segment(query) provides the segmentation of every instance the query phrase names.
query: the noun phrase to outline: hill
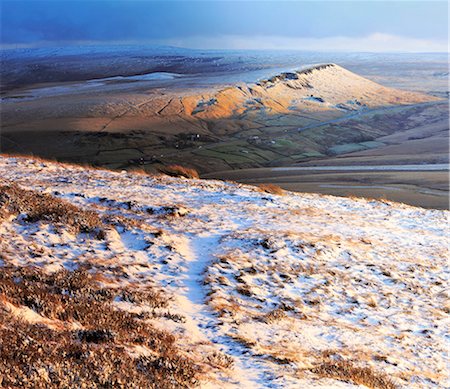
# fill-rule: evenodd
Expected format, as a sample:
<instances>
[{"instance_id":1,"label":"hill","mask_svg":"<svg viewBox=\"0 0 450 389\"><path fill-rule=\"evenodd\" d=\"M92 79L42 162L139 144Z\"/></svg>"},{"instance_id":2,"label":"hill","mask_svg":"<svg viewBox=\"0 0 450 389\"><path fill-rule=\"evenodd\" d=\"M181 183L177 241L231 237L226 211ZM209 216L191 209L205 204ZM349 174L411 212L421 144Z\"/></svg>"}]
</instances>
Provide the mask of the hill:
<instances>
[{"instance_id":1,"label":"hill","mask_svg":"<svg viewBox=\"0 0 450 389\"><path fill-rule=\"evenodd\" d=\"M258 188L230 182L195 180L92 169L40 160L1 156L0 160L0 262L2 270L0 274L0 371L3 385L30 387L58 382L68 385L139 387L271 387L348 388L365 386L371 388L439 388L446 384L446 322L449 310L446 292L448 243L447 226L448 212L416 208L393 202L292 193L273 194L275 187Z\"/></svg>"},{"instance_id":2,"label":"hill","mask_svg":"<svg viewBox=\"0 0 450 389\"><path fill-rule=\"evenodd\" d=\"M53 84L31 85L6 93L2 100L2 152L27 153L70 162L83 162L118 169L141 165L145 170L154 172L163 165L170 163L189 164L204 173L234 169L289 165L294 163L333 156L344 151L364 150L379 147L381 143L373 141L400 131L410 131L416 127L446 116L442 100L433 96L384 87L332 63L280 74L255 83L242 83L225 86L204 74L194 76L185 74L159 73L126 77L109 77L101 79Z\"/></svg>"},{"instance_id":3,"label":"hill","mask_svg":"<svg viewBox=\"0 0 450 389\"><path fill-rule=\"evenodd\" d=\"M191 97L182 99L183 105L189 107L184 110L187 115L198 116L204 119L217 119L243 115L249 120L253 116L263 115L288 114L293 111L308 112L314 112L323 110L338 111L356 111L366 108L370 108L401 104L407 105L440 100L436 97L384 87L347 70L335 64L322 64L293 72L283 73L250 85L241 85L224 89L216 93L206 96L200 101L195 97L195 106L189 104Z\"/></svg>"}]
</instances>

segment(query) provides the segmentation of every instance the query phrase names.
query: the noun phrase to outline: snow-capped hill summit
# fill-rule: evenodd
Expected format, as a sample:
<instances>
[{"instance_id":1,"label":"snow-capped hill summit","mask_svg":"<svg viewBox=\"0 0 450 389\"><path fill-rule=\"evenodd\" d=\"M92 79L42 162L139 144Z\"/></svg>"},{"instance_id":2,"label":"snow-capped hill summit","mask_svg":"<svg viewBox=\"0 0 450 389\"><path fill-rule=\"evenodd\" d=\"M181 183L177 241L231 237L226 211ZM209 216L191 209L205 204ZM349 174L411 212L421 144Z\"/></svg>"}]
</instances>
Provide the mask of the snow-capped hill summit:
<instances>
[{"instance_id":1,"label":"snow-capped hill summit","mask_svg":"<svg viewBox=\"0 0 450 389\"><path fill-rule=\"evenodd\" d=\"M19 322L37 331L52 331L55 340L65 334L78 334L73 343L93 353L110 345L126 345L119 350L132 367L137 359L141 370L157 366L162 375L172 371L172 385L249 388L345 388L366 386L373 388L439 388L446 384L446 321L450 309L445 290L447 278L448 212L422 209L385 201L289 193L275 195L255 187L228 182L196 180L91 169L39 160L4 156L0 158L0 263L2 268L0 310L2 320L0 331L14 331L13 323ZM131 322L168 332L174 337L170 347L179 359L170 359L152 343L141 340L151 335L130 338L117 323L100 329L67 308L79 295L68 289L62 297L64 315L54 312L55 290L48 301L24 299L9 291L21 287L21 278L30 267L39 272L42 280L64 271L68 276L78 269L86 269L97 288L109 288L97 296L116 296L108 303L115 315L134 315ZM167 304L157 304L156 293L145 299L135 297L153 288L170 297ZM15 376L31 374L35 370L27 368L3 378L3 383L17 383ZM31 362L44 371L32 377L40 381L47 365L36 359Z\"/></svg>"},{"instance_id":2,"label":"snow-capped hill summit","mask_svg":"<svg viewBox=\"0 0 450 389\"><path fill-rule=\"evenodd\" d=\"M189 96L181 99L186 112L196 117L205 119L230 117L237 114L250 116L262 113L273 114L291 114L297 111L302 112L328 110L355 110L385 106L415 104L439 100L439 98L424 94L395 89L383 86L347 70L336 64L320 64L295 71L281 73L255 83L242 84L226 88L210 94L205 93L200 96Z\"/></svg>"}]
</instances>

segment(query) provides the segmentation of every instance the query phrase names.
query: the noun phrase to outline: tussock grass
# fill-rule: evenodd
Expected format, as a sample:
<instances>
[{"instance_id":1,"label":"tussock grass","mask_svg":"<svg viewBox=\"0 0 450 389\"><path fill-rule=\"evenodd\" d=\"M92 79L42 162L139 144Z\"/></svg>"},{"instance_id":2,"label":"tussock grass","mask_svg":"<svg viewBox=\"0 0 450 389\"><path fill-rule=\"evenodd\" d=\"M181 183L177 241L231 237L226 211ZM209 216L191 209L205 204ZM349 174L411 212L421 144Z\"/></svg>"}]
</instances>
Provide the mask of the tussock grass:
<instances>
[{"instance_id":1,"label":"tussock grass","mask_svg":"<svg viewBox=\"0 0 450 389\"><path fill-rule=\"evenodd\" d=\"M263 320L265 323L269 324L273 323L278 322L287 318L288 317L285 311L279 308L274 310L273 310L264 315Z\"/></svg>"},{"instance_id":2,"label":"tussock grass","mask_svg":"<svg viewBox=\"0 0 450 389\"><path fill-rule=\"evenodd\" d=\"M194 169L185 167L180 165L169 165L160 169L161 171L162 172L168 175L176 177L184 177L190 179L196 179L200 178L198 172Z\"/></svg>"},{"instance_id":3,"label":"tussock grass","mask_svg":"<svg viewBox=\"0 0 450 389\"><path fill-rule=\"evenodd\" d=\"M72 332L52 330L44 326L28 324L10 317L0 312L1 327L0 332L0 386L5 387L42 388L72 388L76 387L99 388L184 388L196 386L197 382L196 376L197 372L195 365L190 360L175 353L169 353L156 357L141 356L136 358L130 355L123 346L108 342L92 343L78 340Z\"/></svg>"},{"instance_id":4,"label":"tussock grass","mask_svg":"<svg viewBox=\"0 0 450 389\"><path fill-rule=\"evenodd\" d=\"M229 369L233 367L234 363L234 362L233 358L221 352L217 351L214 352L208 355L206 359L207 363L215 367L223 369Z\"/></svg>"},{"instance_id":5,"label":"tussock grass","mask_svg":"<svg viewBox=\"0 0 450 389\"><path fill-rule=\"evenodd\" d=\"M147 288L145 289L132 289L122 290L119 296L122 300L135 304L145 304L154 308L167 308L168 306L169 298L160 291L153 288Z\"/></svg>"},{"instance_id":6,"label":"tussock grass","mask_svg":"<svg viewBox=\"0 0 450 389\"><path fill-rule=\"evenodd\" d=\"M328 361L312 369L310 371L324 378L331 378L351 382L358 385L363 385L372 389L398 389L398 387L391 378L384 374L373 370L369 367L358 367L349 361Z\"/></svg>"},{"instance_id":7,"label":"tussock grass","mask_svg":"<svg viewBox=\"0 0 450 389\"><path fill-rule=\"evenodd\" d=\"M22 188L16 184L12 183L0 186L0 208L5 212L16 214L22 213L26 214L25 221L29 222L46 221L57 223L62 223L75 233L93 233L98 239L104 239L104 226L100 218L96 212L82 209L66 201L57 198L49 194L42 193L32 190L27 190Z\"/></svg>"}]
</instances>

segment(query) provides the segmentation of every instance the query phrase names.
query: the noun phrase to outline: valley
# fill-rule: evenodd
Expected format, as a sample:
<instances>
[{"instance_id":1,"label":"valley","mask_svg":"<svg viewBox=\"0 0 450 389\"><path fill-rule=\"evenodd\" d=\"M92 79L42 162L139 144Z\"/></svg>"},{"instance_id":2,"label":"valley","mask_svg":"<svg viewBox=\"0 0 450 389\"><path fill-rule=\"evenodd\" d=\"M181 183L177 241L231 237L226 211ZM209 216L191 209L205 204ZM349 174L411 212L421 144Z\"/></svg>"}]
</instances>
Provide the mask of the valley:
<instances>
[{"instance_id":1,"label":"valley","mask_svg":"<svg viewBox=\"0 0 450 389\"><path fill-rule=\"evenodd\" d=\"M323 61L324 55L310 54L299 59L299 54L283 53L276 57L271 54L204 52L165 48L139 56L129 48L121 48L132 57L118 51L95 51L95 55L64 52L56 55L57 60L51 63L45 50L2 58L7 70L3 79L0 148L2 153L30 155L121 170L140 170L152 174L173 163L197 169L202 176L258 183L275 183L287 189L344 195L384 197L426 207L448 208L448 180L445 173L421 172L421 183L412 182L407 174L396 173L395 177L367 172L351 176L309 173L308 177L290 176L288 180L271 173L271 167L426 164L448 164L448 102L442 77L438 77L441 61L430 62L429 72L416 81L412 76L387 67L396 77L373 77L397 86L412 88L415 92L383 86L333 63L314 65L299 65L299 61ZM382 59L333 56L351 68L359 61L359 70L373 76ZM410 69L411 63L403 63L405 69Z\"/></svg>"}]
</instances>

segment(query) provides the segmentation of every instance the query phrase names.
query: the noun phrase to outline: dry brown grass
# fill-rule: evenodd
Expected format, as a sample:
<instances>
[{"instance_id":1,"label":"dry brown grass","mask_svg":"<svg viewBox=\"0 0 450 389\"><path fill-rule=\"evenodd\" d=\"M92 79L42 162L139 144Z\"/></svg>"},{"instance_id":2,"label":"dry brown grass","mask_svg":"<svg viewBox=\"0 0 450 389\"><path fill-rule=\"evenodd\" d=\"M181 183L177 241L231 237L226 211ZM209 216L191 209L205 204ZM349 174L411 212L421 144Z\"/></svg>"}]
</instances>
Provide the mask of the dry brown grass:
<instances>
[{"instance_id":1,"label":"dry brown grass","mask_svg":"<svg viewBox=\"0 0 450 389\"><path fill-rule=\"evenodd\" d=\"M373 370L369 367L358 367L349 361L328 361L310 370L321 377L331 378L351 382L358 385L363 385L372 389L397 389L398 387L391 378L384 374Z\"/></svg>"},{"instance_id":2,"label":"dry brown grass","mask_svg":"<svg viewBox=\"0 0 450 389\"><path fill-rule=\"evenodd\" d=\"M287 318L288 317L286 313L283 309L278 308L278 309L273 310L264 315L262 319L265 323L269 324L273 323L278 322Z\"/></svg>"},{"instance_id":3,"label":"dry brown grass","mask_svg":"<svg viewBox=\"0 0 450 389\"><path fill-rule=\"evenodd\" d=\"M160 169L161 171L162 172L168 175L176 177L183 177L191 179L196 179L200 178L198 173L195 169L189 168L179 165L170 165L168 166L164 166L166 167Z\"/></svg>"},{"instance_id":4,"label":"dry brown grass","mask_svg":"<svg viewBox=\"0 0 450 389\"><path fill-rule=\"evenodd\" d=\"M152 172L147 172L144 167L138 167L134 166L128 169L127 168L127 172L132 174L135 175L151 176L153 175Z\"/></svg>"},{"instance_id":5,"label":"dry brown grass","mask_svg":"<svg viewBox=\"0 0 450 389\"><path fill-rule=\"evenodd\" d=\"M253 293L250 286L248 285L239 285L236 287L236 291L240 294L245 296L250 297L254 294Z\"/></svg>"},{"instance_id":6,"label":"dry brown grass","mask_svg":"<svg viewBox=\"0 0 450 389\"><path fill-rule=\"evenodd\" d=\"M262 184L258 186L259 190L262 192L278 195L284 195L285 193L285 191L280 187L274 184Z\"/></svg>"},{"instance_id":7,"label":"dry brown grass","mask_svg":"<svg viewBox=\"0 0 450 389\"><path fill-rule=\"evenodd\" d=\"M346 197L354 201L374 202L379 202L387 205L391 205L394 203L388 199L387 198L385 194L384 194L377 197L365 196L348 195Z\"/></svg>"},{"instance_id":8,"label":"dry brown grass","mask_svg":"<svg viewBox=\"0 0 450 389\"><path fill-rule=\"evenodd\" d=\"M228 301L220 298L216 298L213 294L208 302L211 306L217 313L219 317L235 316L239 314L242 310L242 305L240 304L232 297Z\"/></svg>"},{"instance_id":9,"label":"dry brown grass","mask_svg":"<svg viewBox=\"0 0 450 389\"><path fill-rule=\"evenodd\" d=\"M162 293L148 289L133 291L101 287L92 275L83 270L69 272L64 270L49 275L36 268L11 266L7 264L0 273L0 385L5 387L48 388L86 387L93 388L134 388L138 387L155 388L183 388L196 386L201 369L191 360L180 353L175 344L175 337L166 331L158 330L141 318L140 314L120 310L114 307L113 300L117 298L135 302L143 302L152 307L166 306L167 302ZM18 307L27 306L45 319L57 322L60 326L54 327L23 321L7 309L12 305ZM151 351L149 356L133 356L127 351L142 345Z\"/></svg>"},{"instance_id":10,"label":"dry brown grass","mask_svg":"<svg viewBox=\"0 0 450 389\"><path fill-rule=\"evenodd\" d=\"M31 190L27 190L22 188L16 184L13 183L0 186L0 209L7 212L15 214L23 213L27 215L24 220L28 222L47 221L54 223L60 223L68 227L73 232L78 233L82 232L87 233L93 233L96 237L100 239L104 238L104 226L100 218L96 212L88 210L84 210L66 201L57 198L49 194L41 193Z\"/></svg>"},{"instance_id":11,"label":"dry brown grass","mask_svg":"<svg viewBox=\"0 0 450 389\"><path fill-rule=\"evenodd\" d=\"M257 344L254 340L250 339L247 338L239 334L230 334L230 337L235 341L248 348L251 348Z\"/></svg>"},{"instance_id":12,"label":"dry brown grass","mask_svg":"<svg viewBox=\"0 0 450 389\"><path fill-rule=\"evenodd\" d=\"M70 331L55 331L41 325L31 325L0 313L2 324L0 331L0 385L4 387L47 388L71 388L75 387L102 388L185 388L194 386L197 382L195 365L188 359L176 354L167 354L156 357L132 357L123 346L108 342L91 342L83 337L79 339Z\"/></svg>"}]
</instances>

